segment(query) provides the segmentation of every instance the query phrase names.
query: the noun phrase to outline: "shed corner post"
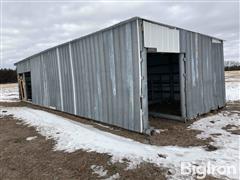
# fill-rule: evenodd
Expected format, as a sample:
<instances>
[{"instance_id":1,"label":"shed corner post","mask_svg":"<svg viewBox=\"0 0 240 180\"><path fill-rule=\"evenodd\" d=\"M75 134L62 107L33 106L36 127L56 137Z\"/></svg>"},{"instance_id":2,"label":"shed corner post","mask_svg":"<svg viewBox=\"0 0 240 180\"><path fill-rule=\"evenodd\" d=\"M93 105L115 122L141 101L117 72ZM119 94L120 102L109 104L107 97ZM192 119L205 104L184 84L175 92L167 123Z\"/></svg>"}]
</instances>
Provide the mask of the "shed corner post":
<instances>
[{"instance_id":1,"label":"shed corner post","mask_svg":"<svg viewBox=\"0 0 240 180\"><path fill-rule=\"evenodd\" d=\"M186 116L186 95L185 97L186 93L186 75L185 68L186 60L185 55L184 53L180 53L179 56L179 70L180 86L180 96L181 116L184 121L185 121L187 117Z\"/></svg>"},{"instance_id":2,"label":"shed corner post","mask_svg":"<svg viewBox=\"0 0 240 180\"><path fill-rule=\"evenodd\" d=\"M142 88L142 105L143 119L142 118L143 124L143 128L144 134L149 128L149 124L148 107L148 94L147 77L147 52L146 48L143 48L142 53L141 51L142 61L141 65L142 71L142 75L141 79L142 83L141 82Z\"/></svg>"},{"instance_id":3,"label":"shed corner post","mask_svg":"<svg viewBox=\"0 0 240 180\"><path fill-rule=\"evenodd\" d=\"M147 51L145 47L144 49L144 37L143 33L144 29L143 24L143 20L139 18L137 19L138 33L138 38L139 56L139 72L140 88L140 92L141 114L141 121L142 125L141 129L141 133L146 133L146 132L149 128L148 109L148 97L147 78Z\"/></svg>"}]
</instances>

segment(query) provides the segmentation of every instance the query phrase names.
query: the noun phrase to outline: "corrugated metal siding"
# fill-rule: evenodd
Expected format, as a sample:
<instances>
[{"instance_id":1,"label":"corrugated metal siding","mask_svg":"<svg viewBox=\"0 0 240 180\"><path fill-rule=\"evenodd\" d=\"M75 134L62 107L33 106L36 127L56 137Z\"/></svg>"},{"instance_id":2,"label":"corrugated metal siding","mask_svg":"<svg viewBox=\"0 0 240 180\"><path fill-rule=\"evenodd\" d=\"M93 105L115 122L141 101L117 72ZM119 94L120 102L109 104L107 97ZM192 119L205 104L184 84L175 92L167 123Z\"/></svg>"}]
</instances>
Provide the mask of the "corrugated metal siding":
<instances>
[{"instance_id":1,"label":"corrugated metal siding","mask_svg":"<svg viewBox=\"0 0 240 180\"><path fill-rule=\"evenodd\" d=\"M44 53L42 55L42 61L43 61L42 65L43 69L44 67L42 77L45 82L43 82L44 84L46 83L44 90L45 94L46 98L45 96L44 100L46 99L45 105L49 106L54 107L57 109L60 109L61 105L60 98L60 92L58 76L57 59L57 55L55 50L51 50Z\"/></svg>"},{"instance_id":2,"label":"corrugated metal siding","mask_svg":"<svg viewBox=\"0 0 240 180\"><path fill-rule=\"evenodd\" d=\"M139 63L139 57L137 20L135 20L85 37L64 45L58 47L45 52L31 59L31 64L33 96L33 103L46 106L51 106L55 107L59 110L74 114L74 108L76 108L76 114L80 116L111 124L138 132L142 132L141 125L140 110ZM62 91L62 99L63 109L61 109L61 89ZM74 91L76 98L76 104L74 107ZM21 68L21 64L17 64L17 69ZM26 61L24 61L23 66L25 65Z\"/></svg>"},{"instance_id":3,"label":"corrugated metal siding","mask_svg":"<svg viewBox=\"0 0 240 180\"><path fill-rule=\"evenodd\" d=\"M31 62L31 66L32 98L32 102L36 104L49 107L49 106L54 107L59 110L61 109L60 92L58 75L57 60L56 51L54 50L50 50L38 56L33 57L30 62Z\"/></svg>"},{"instance_id":4,"label":"corrugated metal siding","mask_svg":"<svg viewBox=\"0 0 240 180\"><path fill-rule=\"evenodd\" d=\"M179 44L179 30L175 29L172 29L168 27L162 26L157 24L144 21L143 20L144 36L144 47L151 48L157 48L157 52L173 52L177 53L180 52Z\"/></svg>"},{"instance_id":5,"label":"corrugated metal siding","mask_svg":"<svg viewBox=\"0 0 240 180\"><path fill-rule=\"evenodd\" d=\"M74 71L74 75L76 78L76 84L77 114L86 117L110 124L126 128L131 130L140 131L140 108L139 85L138 53L137 30L136 21L108 30L104 31L77 41L73 42L71 46L72 48L72 54Z\"/></svg>"},{"instance_id":6,"label":"corrugated metal siding","mask_svg":"<svg viewBox=\"0 0 240 180\"><path fill-rule=\"evenodd\" d=\"M180 44L181 52L186 53L186 101L187 117L190 118L197 116L195 115L206 113L213 109L224 106L225 102L224 78L223 63L223 53L222 44L218 44L212 43L212 38L202 35L184 30L180 30Z\"/></svg>"},{"instance_id":7,"label":"corrugated metal siding","mask_svg":"<svg viewBox=\"0 0 240 180\"><path fill-rule=\"evenodd\" d=\"M219 63L216 63L215 70L216 85L215 90L216 94L215 92L217 98L216 102L220 108L224 106L226 102L225 101L225 84L224 67L224 61L223 48L223 44L216 43L212 43L212 59L219 60ZM218 82L220 83L217 83Z\"/></svg>"},{"instance_id":8,"label":"corrugated metal siding","mask_svg":"<svg viewBox=\"0 0 240 180\"><path fill-rule=\"evenodd\" d=\"M18 64L17 65L17 73L29 72L31 68L30 67L30 60L27 60Z\"/></svg>"},{"instance_id":9,"label":"corrugated metal siding","mask_svg":"<svg viewBox=\"0 0 240 180\"><path fill-rule=\"evenodd\" d=\"M43 94L44 94L43 90L43 86L44 80L42 76L42 63L41 56L37 56L31 59L31 74L32 92L32 102L36 104L43 105ZM17 67L18 69L18 66Z\"/></svg>"},{"instance_id":10,"label":"corrugated metal siding","mask_svg":"<svg viewBox=\"0 0 240 180\"><path fill-rule=\"evenodd\" d=\"M111 124L131 130L139 132L148 128L147 80L146 51L144 44L145 37L138 27L142 27L142 20L138 19L133 20L122 23L112 27L45 51L34 56L17 64L17 72L19 73L31 71L32 85L32 102L39 105L56 107L56 109L106 123ZM213 43L211 37L180 29L180 46L176 36L171 37L170 34L165 37L159 33L162 30L156 31L155 37L150 37L151 41L158 37L165 39L162 43L167 43L166 48L162 44L158 50L162 51L173 52L182 52L186 54L186 81L185 86L186 108L187 118L191 118L214 109L224 106L225 100L224 68L223 63L223 44ZM143 121L142 123L140 98L141 94L143 98ZM156 48L154 43L151 47Z\"/></svg>"},{"instance_id":11,"label":"corrugated metal siding","mask_svg":"<svg viewBox=\"0 0 240 180\"><path fill-rule=\"evenodd\" d=\"M63 111L74 114L74 108L73 89L73 85L71 71L72 71L70 63L69 45L68 44L59 47L59 56L61 72L62 87L63 97Z\"/></svg>"}]
</instances>

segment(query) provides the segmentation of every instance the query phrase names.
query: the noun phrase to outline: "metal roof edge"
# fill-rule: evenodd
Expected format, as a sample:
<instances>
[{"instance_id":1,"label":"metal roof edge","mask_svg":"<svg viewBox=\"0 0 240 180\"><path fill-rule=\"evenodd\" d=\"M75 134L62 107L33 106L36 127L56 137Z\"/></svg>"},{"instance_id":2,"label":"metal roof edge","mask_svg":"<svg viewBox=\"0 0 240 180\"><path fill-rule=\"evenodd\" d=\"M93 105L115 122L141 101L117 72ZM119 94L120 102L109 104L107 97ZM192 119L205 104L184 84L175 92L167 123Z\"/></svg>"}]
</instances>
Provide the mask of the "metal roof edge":
<instances>
[{"instance_id":1,"label":"metal roof edge","mask_svg":"<svg viewBox=\"0 0 240 180\"><path fill-rule=\"evenodd\" d=\"M99 33L106 31L110 29L112 29L119 26L123 24L125 24L129 22L134 21L138 19L139 19L141 18L136 16L131 18L130 18L126 20L120 22L112 25L108 27L98 30L86 35L71 40L60 44L46 49L30 56L28 56L28 57L21 60L13 64L16 66L18 64L28 60L31 58L32 58L38 55L48 51L64 45L69 43L74 42L78 40L83 39L89 36Z\"/></svg>"},{"instance_id":2,"label":"metal roof edge","mask_svg":"<svg viewBox=\"0 0 240 180\"><path fill-rule=\"evenodd\" d=\"M143 18L139 18L141 19L147 22L148 22L156 24L167 27L175 29L184 30L190 32L199 34L205 36L216 39L222 41L227 41L207 34L205 34L198 32L186 29L179 27L166 24L157 22L155 21L150 20Z\"/></svg>"},{"instance_id":3,"label":"metal roof edge","mask_svg":"<svg viewBox=\"0 0 240 180\"><path fill-rule=\"evenodd\" d=\"M21 60L13 64L16 66L18 64L28 60L42 53L46 52L50 50L64 45L69 43L74 42L78 40L83 39L87 37L98 33L103 32L108 30L119 26L123 24L125 24L129 22L134 21L139 19L144 21L156 24L167 27L176 29L183 30L190 32L196 33L202 35L212 38L222 41L226 41L219 38L212 36L197 32L189 30L175 26L165 24L150 20L136 16L134 17L133 17L115 24L110 26L96 31L86 35L80 37L66 42L60 44L49 48L39 52L35 54Z\"/></svg>"}]
</instances>

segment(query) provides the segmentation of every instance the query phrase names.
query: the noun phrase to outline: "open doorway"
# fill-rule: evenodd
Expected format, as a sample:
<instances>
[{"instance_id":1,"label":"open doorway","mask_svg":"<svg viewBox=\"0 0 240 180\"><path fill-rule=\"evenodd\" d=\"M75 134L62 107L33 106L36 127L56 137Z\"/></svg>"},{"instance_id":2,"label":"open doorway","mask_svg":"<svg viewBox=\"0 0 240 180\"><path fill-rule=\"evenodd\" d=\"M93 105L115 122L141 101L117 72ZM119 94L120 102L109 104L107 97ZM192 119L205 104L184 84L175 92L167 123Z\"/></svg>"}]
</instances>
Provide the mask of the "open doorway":
<instances>
[{"instance_id":1,"label":"open doorway","mask_svg":"<svg viewBox=\"0 0 240 180\"><path fill-rule=\"evenodd\" d=\"M20 100L24 100L25 98L25 85L23 75L21 72L19 75L18 73L18 80L19 90L19 94Z\"/></svg>"},{"instance_id":2,"label":"open doorway","mask_svg":"<svg viewBox=\"0 0 240 180\"><path fill-rule=\"evenodd\" d=\"M181 116L180 88L179 67L179 53L147 53L147 62L148 96L148 107L150 115L159 115L157 116L166 115L174 116L178 117Z\"/></svg>"},{"instance_id":3,"label":"open doorway","mask_svg":"<svg viewBox=\"0 0 240 180\"><path fill-rule=\"evenodd\" d=\"M25 74L24 72L25 77L25 81L26 91L26 100L28 101L32 101L32 92L31 77L31 73L30 72L26 72Z\"/></svg>"},{"instance_id":4,"label":"open doorway","mask_svg":"<svg viewBox=\"0 0 240 180\"><path fill-rule=\"evenodd\" d=\"M29 72L24 72L26 73L22 73L18 74L18 79L19 89L20 99L23 100L32 101L32 92L31 77L31 73Z\"/></svg>"}]
</instances>

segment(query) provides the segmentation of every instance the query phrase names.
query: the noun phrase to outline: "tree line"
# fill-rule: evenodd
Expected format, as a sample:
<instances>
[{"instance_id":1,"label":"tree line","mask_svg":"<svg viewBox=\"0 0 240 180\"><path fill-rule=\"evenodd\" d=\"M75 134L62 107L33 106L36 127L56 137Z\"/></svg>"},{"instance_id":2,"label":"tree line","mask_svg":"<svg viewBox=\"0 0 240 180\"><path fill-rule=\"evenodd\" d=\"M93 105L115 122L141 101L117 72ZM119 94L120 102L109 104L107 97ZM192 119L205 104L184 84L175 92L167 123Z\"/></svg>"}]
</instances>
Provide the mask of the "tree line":
<instances>
[{"instance_id":1,"label":"tree line","mask_svg":"<svg viewBox=\"0 0 240 180\"><path fill-rule=\"evenodd\" d=\"M16 83L17 81L17 74L16 70L10 69L9 69L3 68L5 69L0 69L0 84L7 83Z\"/></svg>"}]
</instances>

